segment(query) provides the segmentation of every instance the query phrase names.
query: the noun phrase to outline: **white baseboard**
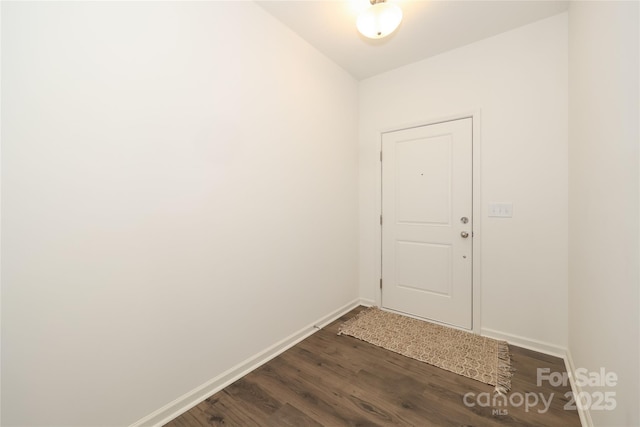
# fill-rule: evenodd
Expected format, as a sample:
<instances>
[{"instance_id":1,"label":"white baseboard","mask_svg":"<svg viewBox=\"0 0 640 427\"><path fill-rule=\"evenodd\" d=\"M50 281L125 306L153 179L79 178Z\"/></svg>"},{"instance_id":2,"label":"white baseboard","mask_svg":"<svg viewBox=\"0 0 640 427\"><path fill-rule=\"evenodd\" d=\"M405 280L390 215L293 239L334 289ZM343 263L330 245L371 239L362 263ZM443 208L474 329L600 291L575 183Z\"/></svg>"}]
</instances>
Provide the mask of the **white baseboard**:
<instances>
[{"instance_id":1,"label":"white baseboard","mask_svg":"<svg viewBox=\"0 0 640 427\"><path fill-rule=\"evenodd\" d=\"M356 299L326 315L257 354L249 358L196 388L188 392L154 412L133 423L130 427L152 427L161 426L197 405L201 402L277 356L316 332L321 328L332 322L359 305L369 306L375 304L371 301L364 299Z\"/></svg>"},{"instance_id":2,"label":"white baseboard","mask_svg":"<svg viewBox=\"0 0 640 427\"><path fill-rule=\"evenodd\" d=\"M543 353L564 359L566 352L566 348L553 344L506 333L489 329L483 328L481 330L481 335L487 337L505 341L511 344L531 350Z\"/></svg>"},{"instance_id":3,"label":"white baseboard","mask_svg":"<svg viewBox=\"0 0 640 427\"><path fill-rule=\"evenodd\" d=\"M570 385L575 396L580 396L581 391L581 387L575 383L575 375L576 369L570 352L567 348L564 359L566 369L569 374ZM594 427L593 421L588 408L584 408L580 403L580 399L576 399L576 406L580 419L582 427Z\"/></svg>"},{"instance_id":4,"label":"white baseboard","mask_svg":"<svg viewBox=\"0 0 640 427\"><path fill-rule=\"evenodd\" d=\"M375 300L363 298L360 298L360 305L368 307L376 306L376 304Z\"/></svg>"}]
</instances>

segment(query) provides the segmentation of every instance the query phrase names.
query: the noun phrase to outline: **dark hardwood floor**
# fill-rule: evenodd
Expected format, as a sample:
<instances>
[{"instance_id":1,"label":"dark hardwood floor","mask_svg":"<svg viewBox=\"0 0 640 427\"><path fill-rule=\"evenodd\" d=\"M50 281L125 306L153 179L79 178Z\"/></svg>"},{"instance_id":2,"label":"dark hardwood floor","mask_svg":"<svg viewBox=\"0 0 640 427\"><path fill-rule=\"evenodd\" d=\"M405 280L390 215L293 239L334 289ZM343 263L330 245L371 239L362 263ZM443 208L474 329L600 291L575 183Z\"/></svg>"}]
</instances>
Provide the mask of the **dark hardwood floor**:
<instances>
[{"instance_id":1,"label":"dark hardwood floor","mask_svg":"<svg viewBox=\"0 0 640 427\"><path fill-rule=\"evenodd\" d=\"M563 409L571 400L564 395L570 390L570 386L552 387L546 381L537 386L537 368L549 368L551 372L566 372L561 359L510 345L515 372L505 406L500 396L494 403L493 387L397 354L347 336L337 336L338 326L361 310L359 307L170 422L166 427L208 426L494 426L580 426L577 411Z\"/></svg>"}]
</instances>

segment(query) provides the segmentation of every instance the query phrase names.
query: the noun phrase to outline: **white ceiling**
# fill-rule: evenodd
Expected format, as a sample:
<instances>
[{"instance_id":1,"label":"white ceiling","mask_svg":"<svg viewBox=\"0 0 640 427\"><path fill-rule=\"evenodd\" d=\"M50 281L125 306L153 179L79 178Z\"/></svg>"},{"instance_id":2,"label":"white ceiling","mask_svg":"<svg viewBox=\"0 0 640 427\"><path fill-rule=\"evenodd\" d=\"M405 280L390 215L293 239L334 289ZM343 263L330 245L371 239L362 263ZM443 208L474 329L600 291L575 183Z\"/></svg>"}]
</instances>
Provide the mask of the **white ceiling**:
<instances>
[{"instance_id":1,"label":"white ceiling","mask_svg":"<svg viewBox=\"0 0 640 427\"><path fill-rule=\"evenodd\" d=\"M256 2L263 8L359 80L438 54L565 11L568 7L568 1L543 0L533 1L490 1L474 0L470 1L444 0L431 1L423 0L394 0L403 10L404 19L397 31L383 40L370 40L360 35L354 25L359 11L369 6L369 0L302 0L275 1L265 0Z\"/></svg>"}]
</instances>

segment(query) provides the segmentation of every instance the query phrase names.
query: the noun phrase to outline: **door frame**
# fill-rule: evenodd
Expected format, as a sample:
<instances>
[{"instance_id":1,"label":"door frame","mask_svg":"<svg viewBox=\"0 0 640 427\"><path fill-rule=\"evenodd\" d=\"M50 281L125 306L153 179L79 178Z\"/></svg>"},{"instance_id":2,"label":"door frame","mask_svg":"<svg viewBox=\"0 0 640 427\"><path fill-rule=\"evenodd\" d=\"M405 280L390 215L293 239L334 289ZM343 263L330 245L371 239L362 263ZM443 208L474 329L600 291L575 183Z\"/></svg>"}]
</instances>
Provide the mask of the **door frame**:
<instances>
[{"instance_id":1,"label":"door frame","mask_svg":"<svg viewBox=\"0 0 640 427\"><path fill-rule=\"evenodd\" d=\"M481 187L481 126L481 113L479 109L466 113L453 115L417 122L399 125L377 131L379 138L377 149L382 154L382 137L384 133L393 132L467 118L472 118L472 206L473 220L472 249L473 253L472 264L472 327L470 331L479 335L481 331L481 245L482 231L481 224L482 210ZM376 172L376 204L377 210L375 220L378 227L378 239L375 239L375 252L374 267L381 282L382 272L382 226L379 219L382 214L382 161L379 155L375 158L380 160ZM376 281L375 306L382 308L382 290Z\"/></svg>"}]
</instances>

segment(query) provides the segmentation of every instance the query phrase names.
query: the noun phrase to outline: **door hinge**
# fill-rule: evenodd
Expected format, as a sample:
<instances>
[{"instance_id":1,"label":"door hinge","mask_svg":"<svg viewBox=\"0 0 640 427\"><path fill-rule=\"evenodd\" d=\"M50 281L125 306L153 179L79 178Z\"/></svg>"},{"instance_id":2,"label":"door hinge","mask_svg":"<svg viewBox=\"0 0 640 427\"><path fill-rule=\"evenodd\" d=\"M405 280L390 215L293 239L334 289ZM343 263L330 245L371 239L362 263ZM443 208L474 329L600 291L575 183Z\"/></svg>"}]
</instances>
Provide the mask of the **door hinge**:
<instances>
[{"instance_id":1,"label":"door hinge","mask_svg":"<svg viewBox=\"0 0 640 427\"><path fill-rule=\"evenodd\" d=\"M380 215L380 225L384 224L383 223L382 215Z\"/></svg>"},{"instance_id":2,"label":"door hinge","mask_svg":"<svg viewBox=\"0 0 640 427\"><path fill-rule=\"evenodd\" d=\"M382 283L382 278L381 277L379 281L379 285L380 289L382 289L382 285L383 281Z\"/></svg>"}]
</instances>

